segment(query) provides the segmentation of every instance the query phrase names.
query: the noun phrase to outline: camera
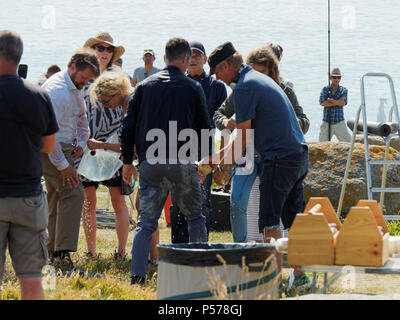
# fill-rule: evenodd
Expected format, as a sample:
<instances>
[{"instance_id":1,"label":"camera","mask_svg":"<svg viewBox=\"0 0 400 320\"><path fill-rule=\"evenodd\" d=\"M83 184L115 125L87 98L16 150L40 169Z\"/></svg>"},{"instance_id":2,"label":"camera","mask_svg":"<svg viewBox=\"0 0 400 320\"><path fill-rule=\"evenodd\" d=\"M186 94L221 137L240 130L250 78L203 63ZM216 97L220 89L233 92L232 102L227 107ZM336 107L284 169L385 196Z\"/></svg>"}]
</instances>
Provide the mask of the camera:
<instances>
[{"instance_id":1,"label":"camera","mask_svg":"<svg viewBox=\"0 0 400 320\"><path fill-rule=\"evenodd\" d=\"M22 78L26 79L27 75L28 67L28 65L24 64L19 64L18 69L18 75Z\"/></svg>"}]
</instances>

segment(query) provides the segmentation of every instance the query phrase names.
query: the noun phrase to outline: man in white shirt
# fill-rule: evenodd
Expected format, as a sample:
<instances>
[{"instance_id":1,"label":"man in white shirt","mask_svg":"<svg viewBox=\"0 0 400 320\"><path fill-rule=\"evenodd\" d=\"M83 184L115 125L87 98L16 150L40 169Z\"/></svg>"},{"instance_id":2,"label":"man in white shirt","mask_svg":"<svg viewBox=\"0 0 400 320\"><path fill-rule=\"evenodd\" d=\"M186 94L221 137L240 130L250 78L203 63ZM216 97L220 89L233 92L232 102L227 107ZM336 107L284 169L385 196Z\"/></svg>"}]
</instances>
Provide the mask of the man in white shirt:
<instances>
[{"instance_id":1,"label":"man in white shirt","mask_svg":"<svg viewBox=\"0 0 400 320\"><path fill-rule=\"evenodd\" d=\"M47 80L42 86L50 96L59 127L56 137L56 147L54 152L48 155L42 153L43 168L47 191L47 199L49 207L49 221L48 228L49 236L47 247L51 261L58 258L72 267L74 266L68 252L77 251L81 215L84 198L84 193L73 162L82 155L84 147L89 137L89 130L85 103L82 89L92 79L99 75L99 64L98 59L94 51L77 51L71 58L68 64L68 68L59 72Z\"/></svg>"}]
</instances>

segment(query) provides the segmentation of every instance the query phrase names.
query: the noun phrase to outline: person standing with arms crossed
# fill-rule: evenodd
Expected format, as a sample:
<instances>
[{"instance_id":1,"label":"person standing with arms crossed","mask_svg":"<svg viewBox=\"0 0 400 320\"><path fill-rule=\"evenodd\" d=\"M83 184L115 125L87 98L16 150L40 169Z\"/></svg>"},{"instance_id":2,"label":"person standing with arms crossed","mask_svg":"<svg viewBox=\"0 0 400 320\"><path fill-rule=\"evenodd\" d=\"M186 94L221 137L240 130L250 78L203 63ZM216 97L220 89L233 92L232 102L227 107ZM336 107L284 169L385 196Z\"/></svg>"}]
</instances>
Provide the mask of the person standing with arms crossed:
<instances>
[{"instance_id":1,"label":"person standing with arms crossed","mask_svg":"<svg viewBox=\"0 0 400 320\"><path fill-rule=\"evenodd\" d=\"M15 31L3 30L0 34L0 144L4 151L0 161L0 293L6 255L6 248L8 247L13 266L20 284L21 298L28 300L40 300L45 298L41 281L42 269L47 264L47 252L45 248L47 235L48 209L44 191L41 184L42 168L40 152L47 154L53 152L55 145L55 134L58 130L58 126L49 96L42 89L18 77L17 70L23 51L23 41Z\"/></svg>"},{"instance_id":2,"label":"person standing with arms crossed","mask_svg":"<svg viewBox=\"0 0 400 320\"><path fill-rule=\"evenodd\" d=\"M341 77L343 76L339 68L333 68L330 74L330 79L332 84L331 87L327 86L322 89L319 101L320 105L324 107L323 114L323 121L320 127L319 142L330 141L334 134L339 141L351 142L351 136L348 130L345 122L343 109L346 104L347 106L347 98L348 92L347 88L340 86Z\"/></svg>"}]
</instances>

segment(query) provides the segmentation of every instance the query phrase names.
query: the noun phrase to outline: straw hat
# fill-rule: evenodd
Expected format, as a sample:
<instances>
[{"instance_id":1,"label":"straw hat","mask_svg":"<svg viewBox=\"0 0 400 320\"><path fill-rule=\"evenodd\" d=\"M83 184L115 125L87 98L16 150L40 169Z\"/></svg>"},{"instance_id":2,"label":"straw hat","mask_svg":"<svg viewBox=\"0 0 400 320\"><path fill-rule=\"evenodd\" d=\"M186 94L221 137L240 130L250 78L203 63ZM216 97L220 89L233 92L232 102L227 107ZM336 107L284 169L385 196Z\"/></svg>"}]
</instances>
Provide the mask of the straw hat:
<instances>
[{"instance_id":1,"label":"straw hat","mask_svg":"<svg viewBox=\"0 0 400 320\"><path fill-rule=\"evenodd\" d=\"M330 76L341 76L339 77L343 76L343 75L340 70L339 68L333 68L330 74Z\"/></svg>"},{"instance_id":2,"label":"straw hat","mask_svg":"<svg viewBox=\"0 0 400 320\"><path fill-rule=\"evenodd\" d=\"M112 58L112 62L113 62L122 56L125 51L125 50L123 46L117 46L113 43L113 39L109 33L107 32L100 32L94 37L89 38L86 42L85 41L84 47L88 47L93 48L96 44L104 42L114 47L114 53Z\"/></svg>"}]
</instances>

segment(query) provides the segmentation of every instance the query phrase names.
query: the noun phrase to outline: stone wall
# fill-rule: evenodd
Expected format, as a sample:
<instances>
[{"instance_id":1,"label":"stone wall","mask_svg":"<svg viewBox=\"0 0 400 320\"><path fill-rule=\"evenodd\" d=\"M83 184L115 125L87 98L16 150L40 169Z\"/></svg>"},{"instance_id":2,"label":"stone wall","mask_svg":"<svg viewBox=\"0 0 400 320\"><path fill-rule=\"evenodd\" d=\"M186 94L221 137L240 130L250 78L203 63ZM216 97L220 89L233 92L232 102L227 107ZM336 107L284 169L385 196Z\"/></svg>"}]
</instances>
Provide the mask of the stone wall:
<instances>
[{"instance_id":1,"label":"stone wall","mask_svg":"<svg viewBox=\"0 0 400 320\"><path fill-rule=\"evenodd\" d=\"M304 194L306 203L310 197L328 197L336 211L339 202L350 144L342 142L318 142L309 144L310 167L305 182ZM368 199L365 166L364 143L355 143L346 188L342 209L342 213L347 213L352 206L355 206L360 199ZM400 193L385 193L385 203L384 214L398 214L400 207ZM386 187L400 187L400 166L388 166L387 181ZM380 188L383 165L371 165L372 185ZM385 151L385 147L371 144L369 146L371 158L376 160L384 158ZM400 161L400 153L390 146L389 151L389 160L396 160ZM374 199L379 202L380 197L380 193L374 193Z\"/></svg>"}]
</instances>

